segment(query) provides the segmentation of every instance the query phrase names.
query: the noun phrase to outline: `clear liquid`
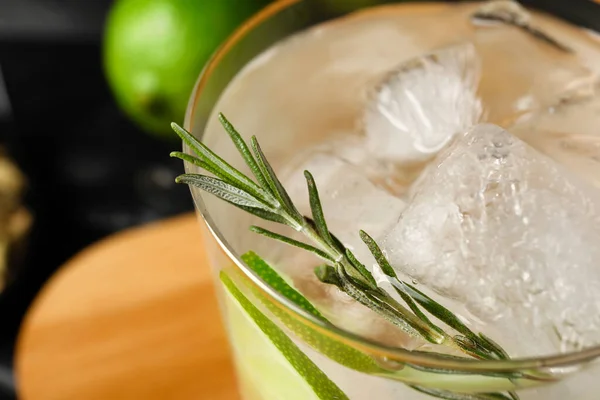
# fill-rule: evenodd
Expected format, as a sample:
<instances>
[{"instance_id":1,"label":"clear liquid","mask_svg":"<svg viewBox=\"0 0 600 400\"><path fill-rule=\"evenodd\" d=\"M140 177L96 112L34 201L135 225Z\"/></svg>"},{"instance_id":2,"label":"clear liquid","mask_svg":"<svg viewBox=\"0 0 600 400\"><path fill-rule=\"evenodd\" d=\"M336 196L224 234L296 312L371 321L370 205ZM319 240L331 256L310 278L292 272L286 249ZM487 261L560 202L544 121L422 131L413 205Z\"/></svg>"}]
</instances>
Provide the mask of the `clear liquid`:
<instances>
[{"instance_id":1,"label":"clear liquid","mask_svg":"<svg viewBox=\"0 0 600 400\"><path fill-rule=\"evenodd\" d=\"M589 87L600 67L600 44L587 33L546 15L533 13L536 24L576 50L577 55L566 56L513 27L489 28L474 25L469 17L480 4L451 5L435 3L379 7L318 26L285 40L259 56L239 73L221 97L208 124L205 142L212 147L223 134L215 114L222 111L245 137L260 132L264 150L284 177L288 177L308 158L317 151L342 153L359 167L364 165L372 184L392 193L402 201L409 202L411 195L410 189L430 160L404 162L400 160L369 165L355 143L361 141L365 135L361 120L372 89L388 73L405 61L437 48L465 41L474 42L484 58L479 94L486 105L485 120L510 128L527 142L593 182L598 176L589 172L600 163L596 149L600 137L586 136L593 144L580 153L566 145L556 145L556 135L533 134L531 129L517 129L523 124L533 124L547 110L582 87ZM311 274L316 261L307 254L274 249L268 244L252 243L252 249L265 249L262 255L274 261L302 293L323 310L327 317L346 329L389 345L440 351L405 335L368 310L354 304L346 295L324 287ZM378 398L430 399L399 384L372 377L357 378L358 373L345 370L319 354L306 349L311 358L337 382L352 399L364 399L366 381L371 380L369 394L377 393ZM524 393L523 399L559 399L576 392L580 399L594 399L573 386L551 389L535 389ZM445 304L464 318L475 329L482 330L494 337L493 328L447 298ZM544 60L555 60L562 68L543 71L538 66L523 61L534 56ZM307 150L293 161L276 150L282 147ZM510 338L507 347L519 352L518 338ZM582 142L577 131L561 132L562 136L575 136L575 143ZM513 77L509 82L496 79L504 73ZM508 63L498 57L511 57L520 62ZM554 85L545 85L539 76L551 79ZM243 353L238 351L239 364L245 363ZM565 115L564 126L570 126L569 116ZM506 46L511 40L524 45ZM522 74L516 73L512 68L521 68ZM577 125L585 124L579 116Z\"/></svg>"}]
</instances>

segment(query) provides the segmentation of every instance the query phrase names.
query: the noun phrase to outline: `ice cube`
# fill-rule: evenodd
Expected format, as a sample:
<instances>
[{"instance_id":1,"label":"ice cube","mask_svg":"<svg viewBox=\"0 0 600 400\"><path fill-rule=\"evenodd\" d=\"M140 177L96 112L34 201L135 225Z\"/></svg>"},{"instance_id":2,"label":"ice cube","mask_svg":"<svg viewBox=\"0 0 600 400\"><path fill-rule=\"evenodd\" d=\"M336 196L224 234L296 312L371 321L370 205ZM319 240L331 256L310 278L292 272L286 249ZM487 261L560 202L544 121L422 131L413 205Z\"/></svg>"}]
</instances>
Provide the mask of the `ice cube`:
<instances>
[{"instance_id":1,"label":"ice cube","mask_svg":"<svg viewBox=\"0 0 600 400\"><path fill-rule=\"evenodd\" d=\"M512 0L491 0L486 2L476 10L472 20L477 23L493 21L497 21L523 27L531 26L531 16L528 11L517 2Z\"/></svg>"},{"instance_id":2,"label":"ice cube","mask_svg":"<svg viewBox=\"0 0 600 400\"><path fill-rule=\"evenodd\" d=\"M479 61L472 45L467 43L447 47L401 64L399 68L386 76L375 90L364 116L364 126L368 149L380 158L406 162L412 162L427 159L444 147L456 133L463 131L478 121L481 113L481 105L475 93L479 77Z\"/></svg>"},{"instance_id":3,"label":"ice cube","mask_svg":"<svg viewBox=\"0 0 600 400\"><path fill-rule=\"evenodd\" d=\"M329 229L349 248L358 252L363 252L366 248L360 239L358 233L360 229L376 234L380 234L396 222L405 206L405 202L380 188L372 182L361 168L333 154L316 149L311 149L301 155L299 160L290 164L287 170L283 172L284 179L283 184L303 215L310 215L310 208L307 188L303 171L308 170L313 175L318 188L322 205Z\"/></svg>"},{"instance_id":4,"label":"ice cube","mask_svg":"<svg viewBox=\"0 0 600 400\"><path fill-rule=\"evenodd\" d=\"M564 102L537 113L523 121L518 121L510 130L533 147L564 165L573 172L600 188L600 96L594 95L587 98Z\"/></svg>"},{"instance_id":5,"label":"ice cube","mask_svg":"<svg viewBox=\"0 0 600 400\"><path fill-rule=\"evenodd\" d=\"M478 91L484 106L485 121L508 127L512 122L523 115L554 105L562 98L597 79L597 66L595 72L589 65L589 48L584 46L571 47L572 43L582 45L581 37L578 41L569 29L541 18L533 16L515 1L493 1L483 5L474 15L476 29L473 40L476 50L482 61L482 73ZM599 43L590 43L597 55L600 48ZM480 24L483 16L486 24ZM538 27L538 22L543 22L543 26Z\"/></svg>"},{"instance_id":6,"label":"ice cube","mask_svg":"<svg viewBox=\"0 0 600 400\"><path fill-rule=\"evenodd\" d=\"M365 170L341 158L353 155L352 143L338 143L337 149L343 149L336 154L326 146L318 146L300 154L296 160L292 160L281 173L282 182L301 213L311 215L307 189L303 171L308 170L312 173L317 184L328 227L358 258L370 267L374 262L368 249L361 240L358 233L361 228L378 236L395 224L405 206L405 202L375 185L365 174ZM321 283L316 277L313 271L316 266L324 263L310 253L290 247L284 253L279 255L278 266L290 279L295 287L321 310L328 319L338 326L360 335L394 346L413 348L421 342L408 336L370 309L360 304L334 286ZM295 238L307 241L299 233Z\"/></svg>"},{"instance_id":7,"label":"ice cube","mask_svg":"<svg viewBox=\"0 0 600 400\"><path fill-rule=\"evenodd\" d=\"M422 340L412 337L392 324L369 308L359 303L333 285L325 285L317 279L313 271L316 266L322 264L310 253L298 250L289 252L281 262L277 264L279 269L283 269L294 287L310 300L328 320L337 326L358 335L392 346L413 349L422 345Z\"/></svg>"},{"instance_id":8,"label":"ice cube","mask_svg":"<svg viewBox=\"0 0 600 400\"><path fill-rule=\"evenodd\" d=\"M518 355L532 355L579 348L600 342L600 194L561 166L502 129L489 123L476 126L460 137L436 159L420 182L412 201L403 213L397 225L383 236L381 242L394 268L440 295L466 305L466 310L489 327L480 329L487 333L491 332Z\"/></svg>"}]
</instances>

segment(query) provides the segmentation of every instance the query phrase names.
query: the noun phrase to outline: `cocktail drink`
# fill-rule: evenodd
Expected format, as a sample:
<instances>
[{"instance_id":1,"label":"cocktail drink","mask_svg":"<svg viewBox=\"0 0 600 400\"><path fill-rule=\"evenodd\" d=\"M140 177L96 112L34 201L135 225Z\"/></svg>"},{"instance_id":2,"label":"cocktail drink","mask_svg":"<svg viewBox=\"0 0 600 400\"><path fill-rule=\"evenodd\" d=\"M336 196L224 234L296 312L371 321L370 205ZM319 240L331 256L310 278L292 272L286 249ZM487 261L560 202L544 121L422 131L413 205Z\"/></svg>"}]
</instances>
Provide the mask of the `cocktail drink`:
<instances>
[{"instance_id":1,"label":"cocktail drink","mask_svg":"<svg viewBox=\"0 0 600 400\"><path fill-rule=\"evenodd\" d=\"M184 153L173 154L185 160L187 173L178 179L191 187L203 226L237 369L242 397L247 400L339 399L594 400L599 397L600 315L600 99L599 94L600 42L594 32L511 1L452 3L400 2L369 7L340 15L337 1L288 0L275 3L244 25L217 53L201 75L191 99L184 129L173 127L185 141Z\"/></svg>"}]
</instances>

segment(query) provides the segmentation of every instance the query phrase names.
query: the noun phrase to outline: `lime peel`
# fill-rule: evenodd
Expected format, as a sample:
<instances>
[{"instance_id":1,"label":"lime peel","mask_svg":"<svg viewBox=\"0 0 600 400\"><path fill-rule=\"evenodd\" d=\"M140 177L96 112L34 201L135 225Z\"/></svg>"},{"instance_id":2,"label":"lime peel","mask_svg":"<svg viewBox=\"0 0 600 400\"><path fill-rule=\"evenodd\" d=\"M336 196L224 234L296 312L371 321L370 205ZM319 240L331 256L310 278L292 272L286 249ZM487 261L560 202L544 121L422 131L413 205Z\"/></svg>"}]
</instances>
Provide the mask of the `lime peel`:
<instances>
[{"instance_id":1,"label":"lime peel","mask_svg":"<svg viewBox=\"0 0 600 400\"><path fill-rule=\"evenodd\" d=\"M272 344L312 389L317 398L323 400L350 400L334 382L329 379L325 373L316 366L292 341L284 332L255 306L251 302L237 287L233 281L225 271L221 271L220 278L227 291L265 336L269 339ZM282 382L266 382L265 380L264 384L269 385L282 385ZM292 385L288 385L284 390L288 390L292 391ZM262 354L263 357L269 357L269 354Z\"/></svg>"},{"instance_id":2,"label":"lime peel","mask_svg":"<svg viewBox=\"0 0 600 400\"><path fill-rule=\"evenodd\" d=\"M259 289L253 285L249 285L254 295L260 301L289 329L303 341L319 352L336 362L344 366L357 371L372 374L385 374L385 370L376 363L374 359L354 348L330 337L314 328L309 326L275 304ZM306 298L288 285L269 264L253 252L248 252L242 256L247 265L254 271L262 271L262 276L257 272L265 282L279 292L280 288L291 288L295 294L291 298L286 295L290 290L280 293L305 310L316 309ZM284 287L281 282L285 283Z\"/></svg>"},{"instance_id":3,"label":"lime peel","mask_svg":"<svg viewBox=\"0 0 600 400\"><path fill-rule=\"evenodd\" d=\"M290 285L266 262L255 253L250 251L241 256L241 259L260 277L279 293L306 311L312 314L321 320L327 323L327 320L309 301Z\"/></svg>"}]
</instances>

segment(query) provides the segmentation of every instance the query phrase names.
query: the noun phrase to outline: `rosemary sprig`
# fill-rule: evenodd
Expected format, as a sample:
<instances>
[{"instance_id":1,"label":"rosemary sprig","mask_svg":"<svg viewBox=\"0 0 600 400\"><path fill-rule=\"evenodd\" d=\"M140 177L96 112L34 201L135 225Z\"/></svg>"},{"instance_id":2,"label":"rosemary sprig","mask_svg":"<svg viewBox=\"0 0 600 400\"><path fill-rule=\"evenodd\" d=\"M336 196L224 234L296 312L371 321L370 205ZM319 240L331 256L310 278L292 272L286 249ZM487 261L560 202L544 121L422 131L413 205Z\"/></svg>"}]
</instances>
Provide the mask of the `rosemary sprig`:
<instances>
[{"instance_id":1,"label":"rosemary sprig","mask_svg":"<svg viewBox=\"0 0 600 400\"><path fill-rule=\"evenodd\" d=\"M473 332L452 312L411 285L399 279L378 245L366 232L360 230L360 237L372 254L381 270L385 274L404 303L403 305L379 286L371 273L328 229L318 190L313 177L309 171L304 172L307 184L312 218L301 215L270 165L262 151L257 139L253 135L250 147L224 115L219 114L219 120L255 177L256 182L227 163L184 129L173 122L172 128L198 157L174 151L170 156L179 158L212 173L215 177L198 174L185 174L178 177L177 182L193 185L226 201L262 219L286 225L303 234L312 244L305 243L257 226L250 227L254 232L313 253L327 264L315 268L315 274L321 282L334 285L354 299L377 313L409 334L432 343L457 349L474 358L486 360L504 360L509 358L506 352L496 343L484 335ZM458 333L450 333L432 321L426 312Z\"/></svg>"}]
</instances>

